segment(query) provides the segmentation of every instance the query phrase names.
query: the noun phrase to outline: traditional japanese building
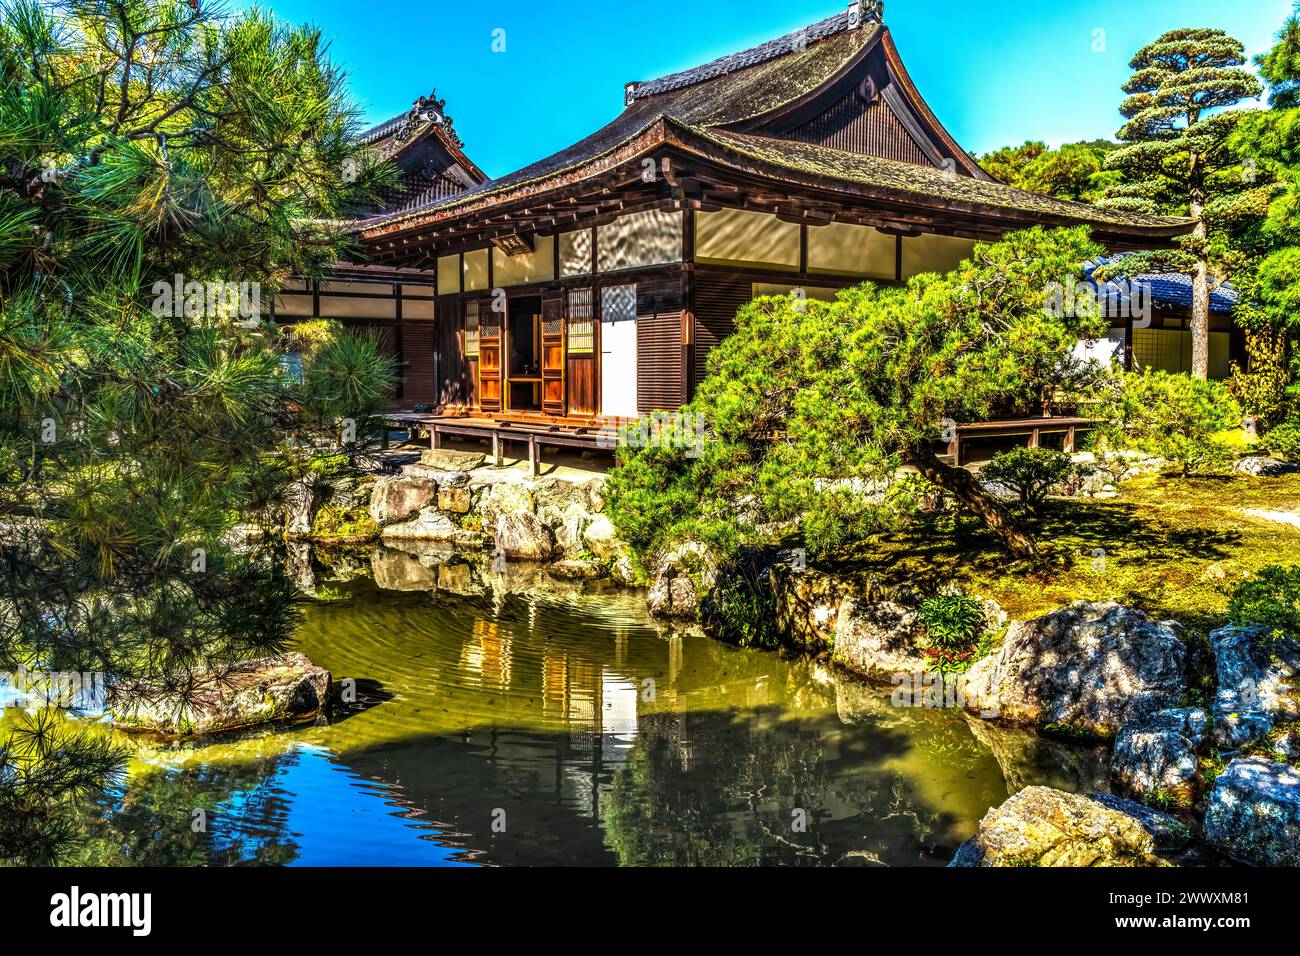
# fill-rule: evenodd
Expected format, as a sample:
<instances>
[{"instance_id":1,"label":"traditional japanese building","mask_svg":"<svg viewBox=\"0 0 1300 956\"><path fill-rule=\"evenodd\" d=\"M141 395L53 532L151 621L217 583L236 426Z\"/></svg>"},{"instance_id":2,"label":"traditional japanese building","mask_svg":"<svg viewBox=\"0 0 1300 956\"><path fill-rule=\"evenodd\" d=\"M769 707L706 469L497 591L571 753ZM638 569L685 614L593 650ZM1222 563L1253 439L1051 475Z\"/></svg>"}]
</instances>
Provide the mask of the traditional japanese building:
<instances>
[{"instance_id":1,"label":"traditional japanese building","mask_svg":"<svg viewBox=\"0 0 1300 956\"><path fill-rule=\"evenodd\" d=\"M1023 227L1085 224L1113 251L1165 246L1191 227L1187 220L1115 211L1033 194L994 182L950 135L913 85L876 2L869 1L784 37L677 74L626 85L624 112L587 138L524 169L489 182L467 158L440 103L428 101L369 134L379 150L392 150L406 177L385 208L354 224L369 264L280 300L292 312L352 319L375 328L400 354L406 370L401 401L478 424L508 422L564 432L684 404L704 374L709 351L731 332L737 309L756 296L800 289L812 298L867 279L895 284L923 271L947 271L968 254L973 244Z\"/></svg>"}]
</instances>

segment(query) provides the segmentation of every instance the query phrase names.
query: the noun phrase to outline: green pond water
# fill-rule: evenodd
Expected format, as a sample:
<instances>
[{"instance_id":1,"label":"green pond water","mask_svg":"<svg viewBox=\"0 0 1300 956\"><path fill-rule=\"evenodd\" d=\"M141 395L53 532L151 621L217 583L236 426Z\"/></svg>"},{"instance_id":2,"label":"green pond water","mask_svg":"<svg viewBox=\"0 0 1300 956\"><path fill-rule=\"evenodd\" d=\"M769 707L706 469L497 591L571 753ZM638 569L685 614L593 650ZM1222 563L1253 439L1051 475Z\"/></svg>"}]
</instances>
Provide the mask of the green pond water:
<instances>
[{"instance_id":1,"label":"green pond water","mask_svg":"<svg viewBox=\"0 0 1300 956\"><path fill-rule=\"evenodd\" d=\"M958 712L893 707L888 689L870 688L806 659L737 648L650 622L641 595L555 584L537 569L513 568L503 575L443 554L418 550L330 561L299 555L304 587L322 599L309 604L297 646L357 694L328 724L288 728L201 746L144 745L97 820L78 861L114 864L451 865L765 865L778 864L943 865L984 814L1008 797L1008 783L994 752Z\"/></svg>"}]
</instances>

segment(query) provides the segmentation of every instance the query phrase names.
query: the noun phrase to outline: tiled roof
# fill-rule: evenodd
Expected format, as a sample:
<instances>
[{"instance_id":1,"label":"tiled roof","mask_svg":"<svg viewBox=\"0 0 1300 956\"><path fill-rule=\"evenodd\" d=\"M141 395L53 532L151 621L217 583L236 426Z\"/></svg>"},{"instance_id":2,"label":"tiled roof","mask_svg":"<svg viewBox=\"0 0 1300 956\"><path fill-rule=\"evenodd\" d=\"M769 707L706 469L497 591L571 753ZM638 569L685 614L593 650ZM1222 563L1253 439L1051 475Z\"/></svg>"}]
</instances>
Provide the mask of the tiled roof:
<instances>
[{"instance_id":1,"label":"tiled roof","mask_svg":"<svg viewBox=\"0 0 1300 956\"><path fill-rule=\"evenodd\" d=\"M845 12L779 38L690 69L654 80L629 84L627 90L628 103L674 91L764 63L788 54L801 51L809 45L850 28L848 12ZM870 12L867 17L879 23L879 16Z\"/></svg>"},{"instance_id":2,"label":"tiled roof","mask_svg":"<svg viewBox=\"0 0 1300 956\"><path fill-rule=\"evenodd\" d=\"M407 119L408 110L391 119L372 128L361 134L360 139L365 145L370 145L396 132Z\"/></svg>"},{"instance_id":3,"label":"tiled roof","mask_svg":"<svg viewBox=\"0 0 1300 956\"><path fill-rule=\"evenodd\" d=\"M1157 305L1176 306L1188 309L1193 308L1193 278L1185 273L1149 273L1128 277L1130 282L1149 286L1152 302ZM1211 290L1211 312L1226 314L1233 313L1240 303L1240 292L1230 283L1224 283ZM1116 296L1121 302L1126 294L1125 288L1114 281L1100 284L1099 293ZM1086 271L1090 279L1096 268L1113 263L1122 262L1125 255L1121 254L1110 258L1101 258Z\"/></svg>"}]
</instances>

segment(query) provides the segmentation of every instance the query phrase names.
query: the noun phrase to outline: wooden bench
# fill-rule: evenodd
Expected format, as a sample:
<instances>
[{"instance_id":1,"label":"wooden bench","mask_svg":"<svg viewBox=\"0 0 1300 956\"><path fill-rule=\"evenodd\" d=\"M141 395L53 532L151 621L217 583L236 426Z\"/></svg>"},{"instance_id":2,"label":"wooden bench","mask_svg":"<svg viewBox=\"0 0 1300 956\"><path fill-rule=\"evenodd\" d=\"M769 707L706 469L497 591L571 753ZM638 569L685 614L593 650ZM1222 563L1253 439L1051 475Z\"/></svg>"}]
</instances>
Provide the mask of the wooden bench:
<instances>
[{"instance_id":1,"label":"wooden bench","mask_svg":"<svg viewBox=\"0 0 1300 956\"><path fill-rule=\"evenodd\" d=\"M1097 423L1095 419L1075 417L1038 417L957 425L947 447L954 466L963 465L962 447L964 441L970 438L1027 436L1029 448L1040 447L1043 436L1049 434L1063 434L1063 451L1069 455L1076 451L1078 431L1090 428Z\"/></svg>"}]
</instances>

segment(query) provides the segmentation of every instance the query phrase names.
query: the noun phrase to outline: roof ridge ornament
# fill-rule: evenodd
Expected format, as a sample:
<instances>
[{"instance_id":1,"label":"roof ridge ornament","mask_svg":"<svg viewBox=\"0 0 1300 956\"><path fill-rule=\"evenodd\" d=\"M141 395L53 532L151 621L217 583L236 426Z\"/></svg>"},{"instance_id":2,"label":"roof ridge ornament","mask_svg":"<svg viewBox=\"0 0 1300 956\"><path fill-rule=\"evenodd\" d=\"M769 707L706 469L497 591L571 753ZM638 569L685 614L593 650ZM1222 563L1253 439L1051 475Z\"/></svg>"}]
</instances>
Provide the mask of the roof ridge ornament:
<instances>
[{"instance_id":1,"label":"roof ridge ornament","mask_svg":"<svg viewBox=\"0 0 1300 956\"><path fill-rule=\"evenodd\" d=\"M882 0L850 0L847 11L847 28L851 30L859 28L864 19L883 23L884 4Z\"/></svg>"},{"instance_id":2,"label":"roof ridge ornament","mask_svg":"<svg viewBox=\"0 0 1300 956\"><path fill-rule=\"evenodd\" d=\"M400 143L407 141L417 132L430 124L441 126L456 146L461 148L463 144L453 129L453 121L445 110L445 100L438 99L434 88L428 97L422 95L418 98L395 134L395 140Z\"/></svg>"}]
</instances>

